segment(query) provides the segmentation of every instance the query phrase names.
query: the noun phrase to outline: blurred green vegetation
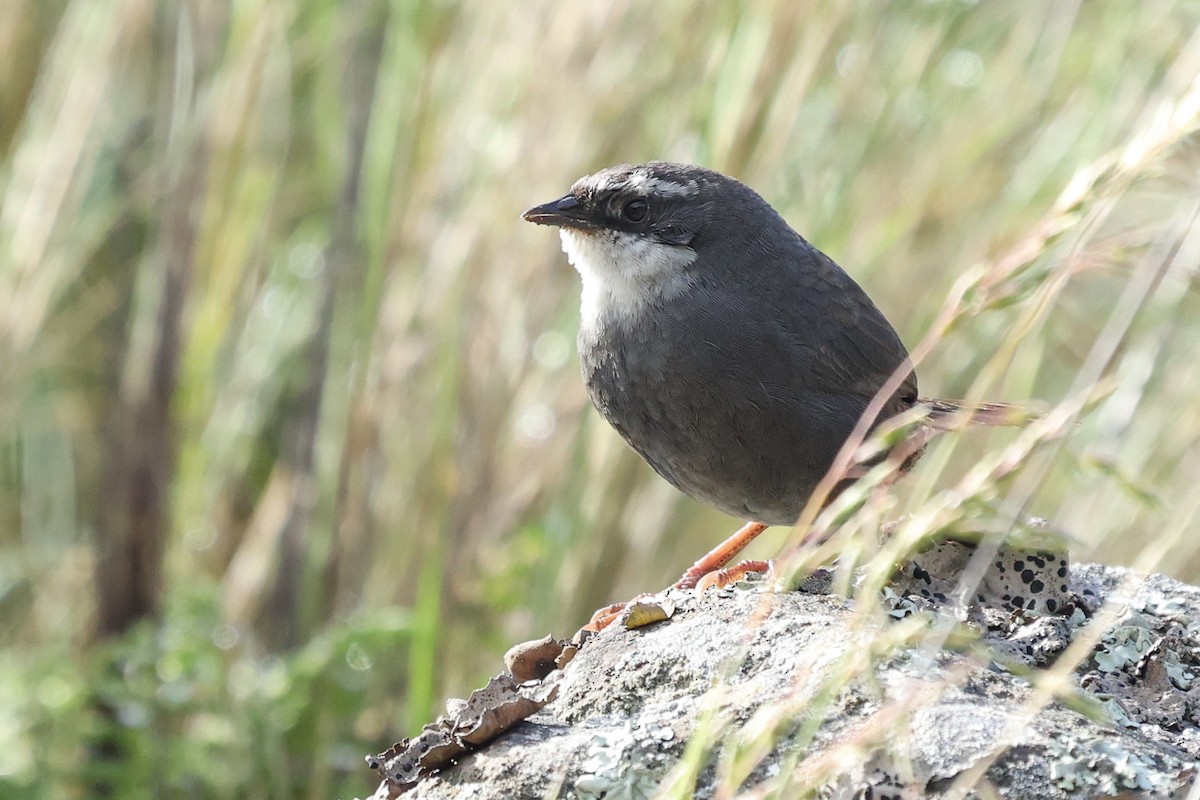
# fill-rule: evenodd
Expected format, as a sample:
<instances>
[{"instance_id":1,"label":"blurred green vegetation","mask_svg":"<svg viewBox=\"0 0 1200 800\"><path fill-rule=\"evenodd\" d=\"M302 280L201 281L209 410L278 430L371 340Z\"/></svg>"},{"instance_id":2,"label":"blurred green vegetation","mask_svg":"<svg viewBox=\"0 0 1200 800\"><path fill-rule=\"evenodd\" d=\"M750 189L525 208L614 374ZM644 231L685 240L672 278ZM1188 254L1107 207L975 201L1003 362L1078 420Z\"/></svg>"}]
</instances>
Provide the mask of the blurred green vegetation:
<instances>
[{"instance_id":1,"label":"blurred green vegetation","mask_svg":"<svg viewBox=\"0 0 1200 800\"><path fill-rule=\"evenodd\" d=\"M520 210L561 194L576 177L615 162L667 158L702 163L745 179L861 281L913 346L931 329L950 289L972 268L1021 264L1010 280L940 337L920 369L925 394L1055 402L1069 394L1097 340L1113 344L1088 380L1114 386L1060 447L1043 447L989 502L1041 515L1077 539L1076 557L1129 564L1153 541L1162 549L1152 567L1200 581L1200 541L1193 534L1200 476L1200 393L1196 130L1200 3L1094 0L1084 3L865 2L523 3L148 0L8 0L0 5L0 684L0 793L5 797L334 797L370 791L362 758L432 718L443 695L464 693L500 667L499 655L514 641L574 630L595 606L665 584L737 523L675 495L590 412L573 359L578 285L550 233L519 222ZM900 515L1014 434L960 436L935 451L895 501ZM1073 179L1085 191L1065 206L1054 205ZM778 531L754 552L768 556L788 532Z\"/></svg>"}]
</instances>

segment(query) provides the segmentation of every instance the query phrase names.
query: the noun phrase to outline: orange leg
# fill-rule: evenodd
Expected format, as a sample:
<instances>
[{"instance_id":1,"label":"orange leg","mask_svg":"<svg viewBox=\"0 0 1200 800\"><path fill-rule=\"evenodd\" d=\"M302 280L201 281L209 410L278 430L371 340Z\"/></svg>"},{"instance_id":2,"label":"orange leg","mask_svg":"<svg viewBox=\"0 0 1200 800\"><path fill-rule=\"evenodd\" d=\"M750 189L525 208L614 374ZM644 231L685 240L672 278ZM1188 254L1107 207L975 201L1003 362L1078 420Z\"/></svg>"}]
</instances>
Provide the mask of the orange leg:
<instances>
[{"instance_id":1,"label":"orange leg","mask_svg":"<svg viewBox=\"0 0 1200 800\"><path fill-rule=\"evenodd\" d=\"M769 526L762 523L749 522L736 532L693 564L672 587L683 589L695 588L701 579L707 575L722 569L728 564Z\"/></svg>"}]
</instances>

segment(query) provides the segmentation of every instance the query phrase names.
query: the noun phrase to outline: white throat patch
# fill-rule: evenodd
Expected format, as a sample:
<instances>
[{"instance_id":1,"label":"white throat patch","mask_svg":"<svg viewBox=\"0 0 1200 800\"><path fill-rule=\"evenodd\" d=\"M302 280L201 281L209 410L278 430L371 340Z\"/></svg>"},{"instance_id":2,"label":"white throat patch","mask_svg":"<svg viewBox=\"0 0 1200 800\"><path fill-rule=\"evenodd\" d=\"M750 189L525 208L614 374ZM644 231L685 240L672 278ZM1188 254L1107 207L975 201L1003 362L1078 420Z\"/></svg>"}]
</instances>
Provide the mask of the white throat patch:
<instances>
[{"instance_id":1,"label":"white throat patch","mask_svg":"<svg viewBox=\"0 0 1200 800\"><path fill-rule=\"evenodd\" d=\"M697 253L690 248L664 244L635 234L613 230L581 231L565 227L560 229L562 248L582 279L581 314L581 331L592 332L606 319L624 327L631 327L655 300L671 298L688 287L691 279L683 269L696 259Z\"/></svg>"}]
</instances>

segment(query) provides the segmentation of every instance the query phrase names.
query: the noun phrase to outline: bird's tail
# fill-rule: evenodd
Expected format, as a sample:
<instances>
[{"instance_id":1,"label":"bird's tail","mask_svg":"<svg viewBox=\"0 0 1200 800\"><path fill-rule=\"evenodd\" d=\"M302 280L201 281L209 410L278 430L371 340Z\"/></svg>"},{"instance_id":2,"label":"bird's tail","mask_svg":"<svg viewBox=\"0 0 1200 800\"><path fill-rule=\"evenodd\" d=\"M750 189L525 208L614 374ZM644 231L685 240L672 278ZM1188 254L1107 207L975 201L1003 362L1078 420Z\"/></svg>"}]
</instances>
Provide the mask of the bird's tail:
<instances>
[{"instance_id":1,"label":"bird's tail","mask_svg":"<svg viewBox=\"0 0 1200 800\"><path fill-rule=\"evenodd\" d=\"M950 430L968 424L992 426L1023 426L1040 417L1040 413L1028 408L1008 403L968 403L964 401L926 398L921 398L917 403L930 411L925 423L938 430Z\"/></svg>"}]
</instances>

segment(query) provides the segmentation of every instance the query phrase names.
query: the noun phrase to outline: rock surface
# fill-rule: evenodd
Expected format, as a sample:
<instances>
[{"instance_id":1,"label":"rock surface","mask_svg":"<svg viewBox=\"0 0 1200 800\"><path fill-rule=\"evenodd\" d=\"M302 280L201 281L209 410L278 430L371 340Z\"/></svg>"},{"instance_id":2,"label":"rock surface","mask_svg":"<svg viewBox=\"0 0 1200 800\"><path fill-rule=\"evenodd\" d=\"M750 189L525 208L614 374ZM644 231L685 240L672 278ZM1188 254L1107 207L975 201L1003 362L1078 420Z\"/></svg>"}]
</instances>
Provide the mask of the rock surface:
<instances>
[{"instance_id":1,"label":"rock surface","mask_svg":"<svg viewBox=\"0 0 1200 800\"><path fill-rule=\"evenodd\" d=\"M795 592L771 592L762 581L706 594L674 593L671 619L631 631L615 624L587 643L569 664L545 679L557 683L557 696L544 709L450 768L420 782L404 798L649 798L669 782L704 799L723 786L758 797L790 797L805 789L827 798L948 797L1074 798L1187 796L1200 754L1200 590L1160 576L1141 577L1094 565L1076 566L1046 591L1058 615L1046 614L1045 596L1031 609L1027 593L1015 604L1011 583L991 576L995 596L977 596L957 610L916 565L885 593L885 613L861 614L844 598L822 593L820 575ZM1051 673L1060 673L1057 696L1040 688ZM1066 564L1050 561L1037 574L1055 576Z\"/></svg>"}]
</instances>

